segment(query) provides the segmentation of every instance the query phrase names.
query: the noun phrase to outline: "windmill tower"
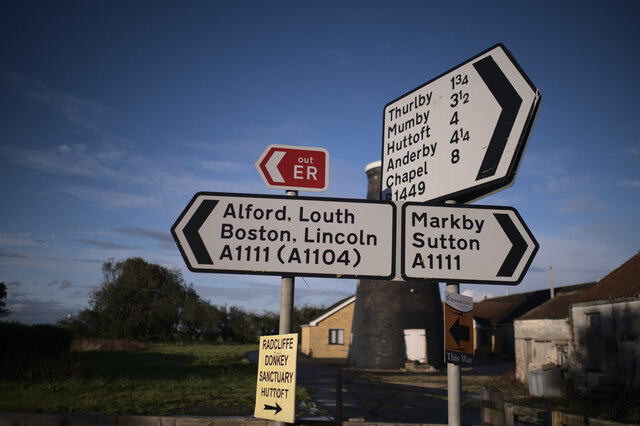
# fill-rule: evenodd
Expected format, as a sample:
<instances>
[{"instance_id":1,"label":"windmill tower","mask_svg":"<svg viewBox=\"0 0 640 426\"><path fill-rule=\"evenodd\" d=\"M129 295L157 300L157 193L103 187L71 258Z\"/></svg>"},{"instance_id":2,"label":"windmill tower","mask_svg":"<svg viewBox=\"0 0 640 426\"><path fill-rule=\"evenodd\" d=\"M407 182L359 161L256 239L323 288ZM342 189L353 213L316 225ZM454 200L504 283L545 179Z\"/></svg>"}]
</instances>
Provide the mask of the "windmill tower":
<instances>
[{"instance_id":1,"label":"windmill tower","mask_svg":"<svg viewBox=\"0 0 640 426\"><path fill-rule=\"evenodd\" d=\"M438 284L421 281L390 281L362 279L358 281L352 329L352 340L349 352L348 364L358 368L385 369L396 369L404 367L407 359L407 350L412 351L415 341L414 331L418 331L418 341L424 336L424 361L435 367L444 366L444 348L443 311ZM380 191L381 163L377 162L367 165L366 172L368 180L367 199L380 199Z\"/></svg>"}]
</instances>

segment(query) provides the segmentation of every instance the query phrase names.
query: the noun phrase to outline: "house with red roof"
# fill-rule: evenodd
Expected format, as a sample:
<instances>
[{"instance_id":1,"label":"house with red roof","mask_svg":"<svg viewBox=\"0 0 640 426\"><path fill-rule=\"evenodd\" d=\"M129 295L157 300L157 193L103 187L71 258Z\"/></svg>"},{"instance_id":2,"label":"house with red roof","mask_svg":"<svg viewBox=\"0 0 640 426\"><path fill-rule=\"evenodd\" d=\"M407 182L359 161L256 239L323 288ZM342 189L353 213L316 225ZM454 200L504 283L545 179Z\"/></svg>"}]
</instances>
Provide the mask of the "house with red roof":
<instances>
[{"instance_id":1,"label":"house with red roof","mask_svg":"<svg viewBox=\"0 0 640 426\"><path fill-rule=\"evenodd\" d=\"M487 299L474 303L473 313L474 317L474 353L477 358L497 357L506 358L511 358L515 357L514 322L517 318L541 305L551 298L551 289L543 289L524 293L520 293ZM572 292L574 285L555 289L556 295L566 292Z\"/></svg>"},{"instance_id":2,"label":"house with red roof","mask_svg":"<svg viewBox=\"0 0 640 426\"><path fill-rule=\"evenodd\" d=\"M588 283L557 288L550 299L516 319L514 323L514 328L516 368L516 378L523 383L528 384L530 371L538 371L553 366L568 370L569 366L569 360L574 357L571 337L572 333L569 319L571 314L570 310L571 304L587 292L596 283Z\"/></svg>"},{"instance_id":3,"label":"house with red roof","mask_svg":"<svg viewBox=\"0 0 640 426\"><path fill-rule=\"evenodd\" d=\"M586 388L596 388L616 386L640 387L640 252L639 252L592 287L571 305L571 328L575 355L570 366L572 380L576 386Z\"/></svg>"},{"instance_id":4,"label":"house with red roof","mask_svg":"<svg viewBox=\"0 0 640 426\"><path fill-rule=\"evenodd\" d=\"M565 287L559 289L552 298L514 320L514 332L516 359L516 378L529 385L530 391L539 385L530 381L553 383L556 391L561 388L594 389L640 386L640 252L598 282Z\"/></svg>"}]
</instances>

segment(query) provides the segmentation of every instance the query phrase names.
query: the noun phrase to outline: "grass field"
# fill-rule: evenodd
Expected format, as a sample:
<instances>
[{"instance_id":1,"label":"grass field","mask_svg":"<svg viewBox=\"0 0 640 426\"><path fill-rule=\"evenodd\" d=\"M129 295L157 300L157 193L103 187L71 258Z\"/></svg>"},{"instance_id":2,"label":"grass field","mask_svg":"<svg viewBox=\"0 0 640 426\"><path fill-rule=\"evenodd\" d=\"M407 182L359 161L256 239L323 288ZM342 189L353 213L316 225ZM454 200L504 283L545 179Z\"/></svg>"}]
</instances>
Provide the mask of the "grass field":
<instances>
[{"instance_id":1,"label":"grass field","mask_svg":"<svg viewBox=\"0 0 640 426\"><path fill-rule=\"evenodd\" d=\"M252 415L255 397L257 366L245 360L246 351L257 350L257 344L247 345L154 345L136 350L101 352L71 352L54 367L35 365L15 377L5 377L0 383L0 410L19 411L118 414L164 415Z\"/></svg>"}]
</instances>

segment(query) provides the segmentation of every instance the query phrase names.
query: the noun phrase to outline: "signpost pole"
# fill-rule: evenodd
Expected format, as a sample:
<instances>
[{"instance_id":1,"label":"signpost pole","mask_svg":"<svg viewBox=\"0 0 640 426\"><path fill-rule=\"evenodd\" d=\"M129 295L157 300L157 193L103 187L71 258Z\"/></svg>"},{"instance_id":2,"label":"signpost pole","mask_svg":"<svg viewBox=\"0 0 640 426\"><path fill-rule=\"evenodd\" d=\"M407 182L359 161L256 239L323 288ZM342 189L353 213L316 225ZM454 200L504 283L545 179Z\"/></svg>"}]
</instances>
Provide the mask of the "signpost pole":
<instances>
[{"instance_id":1,"label":"signpost pole","mask_svg":"<svg viewBox=\"0 0 640 426\"><path fill-rule=\"evenodd\" d=\"M448 404L448 422L449 426L461 426L461 366L451 363L447 363ZM459 294L459 283L448 283L446 287L446 292Z\"/></svg>"},{"instance_id":2,"label":"signpost pole","mask_svg":"<svg viewBox=\"0 0 640 426\"><path fill-rule=\"evenodd\" d=\"M281 279L281 297L279 323L279 335L288 334L292 333L292 320L294 300L294 284L295 276L283 276ZM298 191L290 190L286 190L286 196L297 197L298 195ZM276 421L275 426L283 426L287 423Z\"/></svg>"},{"instance_id":3,"label":"signpost pole","mask_svg":"<svg viewBox=\"0 0 640 426\"><path fill-rule=\"evenodd\" d=\"M294 301L294 276L283 276L281 280L281 301L280 306L279 329L279 334L288 334L292 332L292 317ZM290 190L286 190L286 196L297 197L298 195L298 191Z\"/></svg>"},{"instance_id":4,"label":"signpost pole","mask_svg":"<svg viewBox=\"0 0 640 426\"><path fill-rule=\"evenodd\" d=\"M448 413L448 422L449 426L461 426L461 367L462 366L447 362ZM445 291L456 294L460 294L460 287L459 283L448 283ZM456 204L455 200L447 200L444 204Z\"/></svg>"}]
</instances>

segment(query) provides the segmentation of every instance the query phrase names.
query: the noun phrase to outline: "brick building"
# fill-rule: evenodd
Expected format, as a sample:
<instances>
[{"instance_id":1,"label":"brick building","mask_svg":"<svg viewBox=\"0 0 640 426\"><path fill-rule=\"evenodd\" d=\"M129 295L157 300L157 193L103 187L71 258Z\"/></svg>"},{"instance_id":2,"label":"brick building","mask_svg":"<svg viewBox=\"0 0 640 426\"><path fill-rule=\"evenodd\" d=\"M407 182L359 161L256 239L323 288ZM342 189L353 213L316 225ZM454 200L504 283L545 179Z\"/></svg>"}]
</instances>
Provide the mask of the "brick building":
<instances>
[{"instance_id":1,"label":"brick building","mask_svg":"<svg viewBox=\"0 0 640 426\"><path fill-rule=\"evenodd\" d=\"M301 351L306 355L315 358L347 359L349 352L354 309L355 305L355 296L351 296L338 302L329 308L326 312L309 323L301 326Z\"/></svg>"}]
</instances>

